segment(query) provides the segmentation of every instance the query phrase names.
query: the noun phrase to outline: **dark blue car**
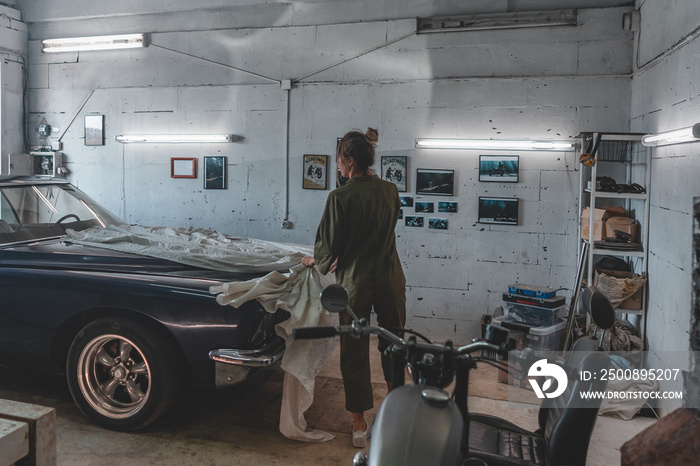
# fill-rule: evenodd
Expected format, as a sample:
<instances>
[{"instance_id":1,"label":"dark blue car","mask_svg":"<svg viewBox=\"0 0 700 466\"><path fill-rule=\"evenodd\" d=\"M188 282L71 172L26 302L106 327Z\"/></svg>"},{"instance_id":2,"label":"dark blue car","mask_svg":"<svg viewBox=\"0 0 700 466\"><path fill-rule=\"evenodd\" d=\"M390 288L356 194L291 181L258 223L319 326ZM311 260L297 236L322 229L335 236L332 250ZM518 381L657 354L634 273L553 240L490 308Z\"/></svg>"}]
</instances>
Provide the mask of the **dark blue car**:
<instances>
[{"instance_id":1,"label":"dark blue car","mask_svg":"<svg viewBox=\"0 0 700 466\"><path fill-rule=\"evenodd\" d=\"M66 239L66 229L78 230L124 223L65 180L19 177L0 177L0 364L66 375L72 396L82 412L95 423L114 430L135 430L150 424L165 412L177 398L184 383L189 382L197 386L225 386L241 382L257 369L282 358L284 341L275 335L274 326L289 316L283 311L268 313L255 301L249 301L239 308L218 305L208 288L223 283L254 278L259 275L229 273L188 266L162 259L76 244Z\"/></svg>"}]
</instances>

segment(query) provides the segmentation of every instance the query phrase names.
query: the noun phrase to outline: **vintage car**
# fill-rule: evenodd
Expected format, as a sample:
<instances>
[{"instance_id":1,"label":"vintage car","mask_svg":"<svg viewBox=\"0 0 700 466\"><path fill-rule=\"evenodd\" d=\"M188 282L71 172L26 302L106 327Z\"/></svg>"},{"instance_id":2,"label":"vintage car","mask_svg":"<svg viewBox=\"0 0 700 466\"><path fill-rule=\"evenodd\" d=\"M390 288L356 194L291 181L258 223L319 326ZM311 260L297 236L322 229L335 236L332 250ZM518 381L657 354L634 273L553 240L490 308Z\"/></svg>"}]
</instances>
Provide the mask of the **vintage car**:
<instances>
[{"instance_id":1,"label":"vintage car","mask_svg":"<svg viewBox=\"0 0 700 466\"><path fill-rule=\"evenodd\" d=\"M0 177L0 365L65 374L72 396L82 412L95 423L113 430L136 430L153 422L166 411L176 399L184 383L190 382L196 386L223 386L243 381L252 373L282 357L285 342L275 334L274 326L288 317L286 312L269 313L255 300L236 308L218 304L209 288L223 283L254 278L261 274L223 272L185 265L164 259L110 250L69 241L65 230L79 231L123 222L65 180L22 177Z\"/></svg>"}]
</instances>

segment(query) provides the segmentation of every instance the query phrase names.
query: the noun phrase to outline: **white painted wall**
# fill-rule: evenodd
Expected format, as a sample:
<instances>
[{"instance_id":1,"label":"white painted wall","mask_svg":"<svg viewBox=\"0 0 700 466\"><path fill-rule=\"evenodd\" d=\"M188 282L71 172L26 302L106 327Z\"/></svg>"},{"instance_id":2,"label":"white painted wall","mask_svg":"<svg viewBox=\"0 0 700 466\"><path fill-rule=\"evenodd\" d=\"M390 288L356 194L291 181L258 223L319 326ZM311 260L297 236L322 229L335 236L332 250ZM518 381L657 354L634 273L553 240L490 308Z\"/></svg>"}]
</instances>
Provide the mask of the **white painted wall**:
<instances>
[{"instance_id":1,"label":"white painted wall","mask_svg":"<svg viewBox=\"0 0 700 466\"><path fill-rule=\"evenodd\" d=\"M21 21L20 12L11 8L0 5L0 173L6 174L9 154L18 154L24 152L23 133L23 97L22 93L26 51L27 31L25 23Z\"/></svg>"},{"instance_id":2,"label":"white painted wall","mask_svg":"<svg viewBox=\"0 0 700 466\"><path fill-rule=\"evenodd\" d=\"M689 346L691 315L692 227L693 197L700 196L700 143L659 147L653 150L649 248L649 288L648 335L652 362L674 368L680 363L686 366ZM672 2L671 8L664 2L647 2L637 1L641 16L641 31L638 37L638 57L632 87L631 126L633 131L658 132L690 126L700 121L700 83L697 78L700 74L700 41L699 37L700 5L696 0L679 0ZM662 403L665 413L679 405L680 401ZM684 356L674 361L672 356Z\"/></svg>"},{"instance_id":3,"label":"white painted wall","mask_svg":"<svg viewBox=\"0 0 700 466\"><path fill-rule=\"evenodd\" d=\"M584 130L628 131L633 42L631 31L622 30L621 14L629 8L581 9L577 27L412 36L415 13L427 13L421 2L405 2L404 19L344 23L346 2L318 4L314 11L309 3L273 20L271 12L282 5L266 5L235 16L236 8L217 10L219 21L211 22L211 11L180 12L188 2L170 2L166 12L154 11L127 17L76 8L93 2L37 2L22 7L30 25L28 137L37 144L36 128L43 117L58 130L52 137L63 143L68 179L133 224L209 227L230 234L311 245L328 192L301 189L302 154L328 154L333 172L336 139L352 128L379 127L378 155L408 155L410 194L415 191L415 168L454 168L459 213L450 215L447 232L397 227L399 250L408 280L409 325L437 337L463 342L480 334L480 315L495 312L508 285L516 282L572 288L577 260L577 155L573 153L507 153L520 155L521 181L514 185L478 182L478 152L415 151L414 140L419 137L469 137L565 139ZM131 51L69 53L50 56L39 52L39 38L81 35L99 32L150 31L150 47ZM232 133L245 137L241 143L208 145L123 145L114 141L115 134L131 133L188 132ZM478 196L519 197L521 222L517 227L476 224ZM202 157L223 154L228 160L228 190L202 189ZM106 146L84 146L83 119L86 114L105 114ZM170 157L197 156L200 173L195 180L170 179ZM274 80L297 80L289 95L289 161L286 157L287 94ZM455 10L464 2L434 2L442 15ZM490 12L495 4L504 12L508 2L469 2ZM281 229L288 198L291 230ZM386 2L386 15L396 16L396 2ZM253 23L259 27L231 27L231 23ZM233 68L249 70L270 80L244 73ZM383 48L379 46L402 36L407 37ZM298 80L302 77L328 67L326 71Z\"/></svg>"}]
</instances>

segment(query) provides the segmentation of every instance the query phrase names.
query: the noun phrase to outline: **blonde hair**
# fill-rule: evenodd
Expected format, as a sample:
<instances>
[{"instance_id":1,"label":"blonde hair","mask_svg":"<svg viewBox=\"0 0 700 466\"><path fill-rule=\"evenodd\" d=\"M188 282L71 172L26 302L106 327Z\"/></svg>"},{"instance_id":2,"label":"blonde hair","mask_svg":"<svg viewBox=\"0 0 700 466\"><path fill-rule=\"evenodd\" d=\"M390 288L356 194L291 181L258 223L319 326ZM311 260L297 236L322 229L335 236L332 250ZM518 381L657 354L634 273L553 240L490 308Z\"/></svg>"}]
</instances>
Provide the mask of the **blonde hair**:
<instances>
[{"instance_id":1,"label":"blonde hair","mask_svg":"<svg viewBox=\"0 0 700 466\"><path fill-rule=\"evenodd\" d=\"M378 130L370 127L365 133L355 130L346 133L337 145L337 157L341 157L346 160L350 158L354 159L357 165L362 171L366 171L374 164L375 156L375 147L378 140Z\"/></svg>"}]
</instances>

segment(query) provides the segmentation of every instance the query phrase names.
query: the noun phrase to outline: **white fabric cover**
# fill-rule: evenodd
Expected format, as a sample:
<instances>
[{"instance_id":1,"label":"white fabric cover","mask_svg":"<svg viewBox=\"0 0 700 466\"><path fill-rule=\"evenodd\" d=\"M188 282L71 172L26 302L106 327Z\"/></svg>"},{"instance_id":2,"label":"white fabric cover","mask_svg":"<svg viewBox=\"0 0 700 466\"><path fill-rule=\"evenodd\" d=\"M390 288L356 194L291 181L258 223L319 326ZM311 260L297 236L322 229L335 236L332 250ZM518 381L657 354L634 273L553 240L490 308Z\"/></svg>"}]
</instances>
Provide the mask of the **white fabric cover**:
<instances>
[{"instance_id":1,"label":"white fabric cover","mask_svg":"<svg viewBox=\"0 0 700 466\"><path fill-rule=\"evenodd\" d=\"M285 372L280 420L280 432L291 439L313 442L330 441L335 436L320 430L308 431L304 413L312 405L314 390L315 378L337 343L337 339L293 340L292 332L295 327L331 325L331 317L322 307L318 298L322 289L335 281L334 275L321 276L316 268L308 268L300 264L302 256L314 254L311 247L234 237L210 230L120 225L103 228L98 227L80 232L67 230L67 240L76 243L160 258L208 269L237 272L270 272L263 277L247 281L227 283L210 289L219 304L237 307L252 299L257 299L267 311L272 313L281 308L290 312L291 318L277 325L276 331L287 343L282 365ZM289 268L289 273L277 272Z\"/></svg>"}]
</instances>

